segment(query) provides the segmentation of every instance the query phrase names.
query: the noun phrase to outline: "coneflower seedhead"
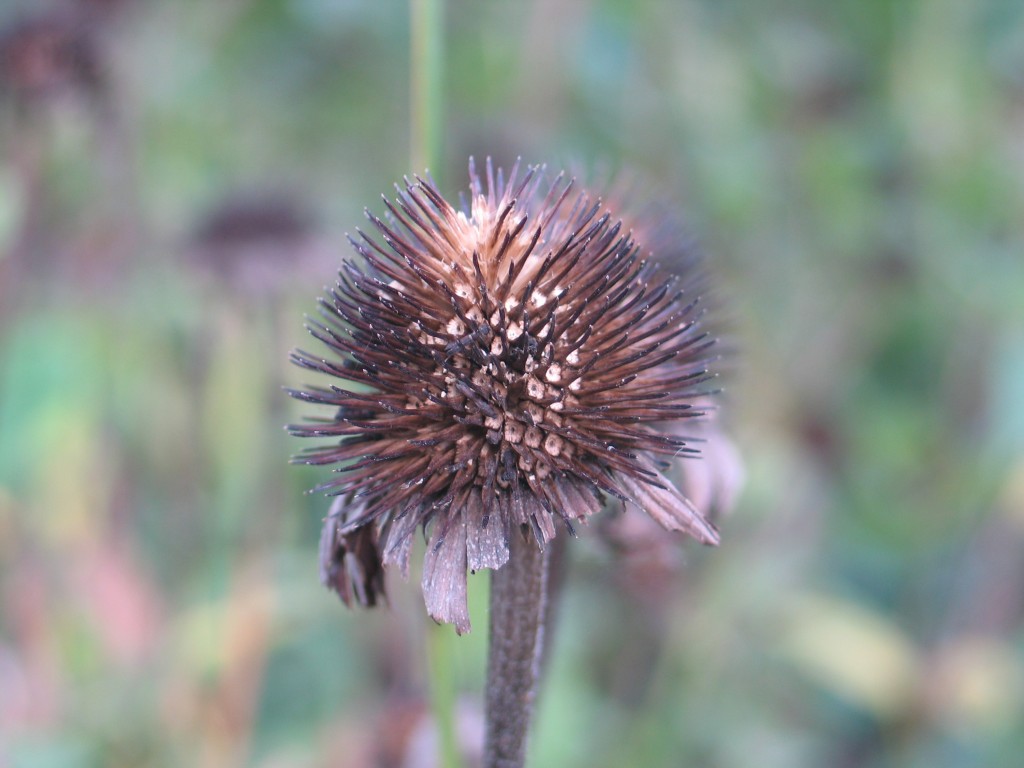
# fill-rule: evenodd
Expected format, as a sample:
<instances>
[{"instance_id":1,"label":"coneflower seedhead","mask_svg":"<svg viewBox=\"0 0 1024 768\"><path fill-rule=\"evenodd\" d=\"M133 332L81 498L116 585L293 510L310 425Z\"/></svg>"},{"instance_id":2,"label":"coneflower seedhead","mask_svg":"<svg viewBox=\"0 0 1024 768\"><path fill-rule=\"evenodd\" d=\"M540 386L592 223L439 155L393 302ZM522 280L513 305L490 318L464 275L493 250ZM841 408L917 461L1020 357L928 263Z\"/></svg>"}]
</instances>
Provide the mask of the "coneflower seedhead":
<instances>
[{"instance_id":1,"label":"coneflower seedhead","mask_svg":"<svg viewBox=\"0 0 1024 768\"><path fill-rule=\"evenodd\" d=\"M666 460L698 451L658 425L698 415L712 340L701 327L701 308L685 277L661 275L642 248L602 204L561 175L546 185L542 168L512 169L507 179L488 162L485 186L470 163L470 201L457 210L427 180L407 180L387 206L387 221L367 213L383 244L361 232L350 240L361 259L344 262L338 284L319 302L324 321L309 324L309 331L330 350L330 358L299 351L291 357L297 365L332 376L342 385L291 392L297 398L335 408L333 417L289 428L295 435L333 439L296 459L306 464L336 465L336 476L317 488L341 497L326 521L321 552L323 579L345 599L373 604L382 586L375 562L398 566L406 576L414 533L421 526L429 537L423 567L423 589L429 615L464 632L470 627L466 604L466 570L501 568L509 558L509 537L531 530L538 547L602 509L606 497L639 507L667 529L683 531L705 544L717 544L718 532L665 477Z\"/></svg>"}]
</instances>

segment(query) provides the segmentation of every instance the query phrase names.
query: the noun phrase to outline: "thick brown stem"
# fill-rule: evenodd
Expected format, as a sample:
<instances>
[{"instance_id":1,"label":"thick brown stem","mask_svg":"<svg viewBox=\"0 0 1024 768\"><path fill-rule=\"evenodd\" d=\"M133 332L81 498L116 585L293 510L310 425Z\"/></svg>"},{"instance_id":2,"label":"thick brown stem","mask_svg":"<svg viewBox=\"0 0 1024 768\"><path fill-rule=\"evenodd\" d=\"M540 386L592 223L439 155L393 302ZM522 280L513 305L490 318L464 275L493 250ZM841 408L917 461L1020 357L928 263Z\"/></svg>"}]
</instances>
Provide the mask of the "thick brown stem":
<instances>
[{"instance_id":1,"label":"thick brown stem","mask_svg":"<svg viewBox=\"0 0 1024 768\"><path fill-rule=\"evenodd\" d=\"M527 736L538 685L543 647L548 583L549 554L541 550L534 539L514 530L510 537L510 560L491 576L489 649L486 696L486 731L484 768L522 768L525 761Z\"/></svg>"}]
</instances>

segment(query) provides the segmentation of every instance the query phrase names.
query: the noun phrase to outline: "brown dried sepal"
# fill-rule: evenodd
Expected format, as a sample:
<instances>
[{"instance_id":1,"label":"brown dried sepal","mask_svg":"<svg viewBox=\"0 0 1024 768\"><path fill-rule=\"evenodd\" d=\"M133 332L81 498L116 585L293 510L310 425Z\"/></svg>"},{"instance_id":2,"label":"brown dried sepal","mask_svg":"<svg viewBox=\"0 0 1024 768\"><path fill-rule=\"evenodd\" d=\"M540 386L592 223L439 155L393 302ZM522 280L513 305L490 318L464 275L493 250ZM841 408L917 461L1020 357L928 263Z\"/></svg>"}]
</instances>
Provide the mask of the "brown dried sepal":
<instances>
[{"instance_id":1,"label":"brown dried sepal","mask_svg":"<svg viewBox=\"0 0 1024 768\"><path fill-rule=\"evenodd\" d=\"M365 607L371 607L386 599L383 565L377 543L377 533L373 526L365 526L349 531L344 530L343 520L344 508L347 500L338 498L334 503L330 513L325 519L320 539L320 578L323 585L335 591L346 605L350 607L355 603Z\"/></svg>"}]
</instances>

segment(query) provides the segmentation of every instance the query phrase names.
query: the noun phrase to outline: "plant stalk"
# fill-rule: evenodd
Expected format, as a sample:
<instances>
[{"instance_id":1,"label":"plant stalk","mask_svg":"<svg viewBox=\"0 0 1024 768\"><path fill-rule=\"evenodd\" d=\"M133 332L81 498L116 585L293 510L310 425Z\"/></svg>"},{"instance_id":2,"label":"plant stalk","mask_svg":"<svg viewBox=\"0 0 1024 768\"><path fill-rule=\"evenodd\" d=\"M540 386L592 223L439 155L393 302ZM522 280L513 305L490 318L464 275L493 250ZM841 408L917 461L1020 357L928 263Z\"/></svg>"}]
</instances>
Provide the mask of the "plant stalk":
<instances>
[{"instance_id":1,"label":"plant stalk","mask_svg":"<svg viewBox=\"0 0 1024 768\"><path fill-rule=\"evenodd\" d=\"M462 761L457 737L456 718L456 707L457 691L455 681L455 664L449 627L431 626L428 630L429 671L431 703L439 738L440 764L441 768L462 768Z\"/></svg>"},{"instance_id":2,"label":"plant stalk","mask_svg":"<svg viewBox=\"0 0 1024 768\"><path fill-rule=\"evenodd\" d=\"M420 173L429 168L436 177L441 169L437 167L441 160L442 148L443 76L443 34L444 0L410 0L410 116L411 120L410 149L413 173Z\"/></svg>"},{"instance_id":3,"label":"plant stalk","mask_svg":"<svg viewBox=\"0 0 1024 768\"><path fill-rule=\"evenodd\" d=\"M522 768L525 762L528 732L540 676L548 595L549 552L541 549L533 538L515 530L510 537L510 560L491 575L489 648L485 702L486 733L485 737L484 768Z\"/></svg>"},{"instance_id":4,"label":"plant stalk","mask_svg":"<svg viewBox=\"0 0 1024 768\"><path fill-rule=\"evenodd\" d=\"M444 0L410 0L409 9L410 41L410 171L419 174L430 168L436 173L440 162L443 113L443 34ZM456 731L456 717L455 706L457 697L453 653L446 628L432 627L428 633L428 670L433 712L439 735L440 749L439 760L442 768L460 768L461 762Z\"/></svg>"}]
</instances>

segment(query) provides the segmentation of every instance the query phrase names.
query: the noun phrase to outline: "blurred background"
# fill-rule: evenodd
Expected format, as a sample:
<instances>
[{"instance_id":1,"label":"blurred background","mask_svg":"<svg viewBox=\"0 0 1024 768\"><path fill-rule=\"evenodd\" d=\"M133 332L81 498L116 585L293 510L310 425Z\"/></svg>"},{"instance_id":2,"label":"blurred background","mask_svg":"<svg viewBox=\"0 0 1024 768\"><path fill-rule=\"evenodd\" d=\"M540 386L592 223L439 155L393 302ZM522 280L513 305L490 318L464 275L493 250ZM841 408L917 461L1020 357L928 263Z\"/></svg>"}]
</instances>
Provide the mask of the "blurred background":
<instances>
[{"instance_id":1,"label":"blurred background","mask_svg":"<svg viewBox=\"0 0 1024 768\"><path fill-rule=\"evenodd\" d=\"M745 460L746 484L715 552L682 542L624 553L591 530L569 545L572 557L550 672L536 721L532 766L1019 767L1024 739L1024 6L1017 0L536 0L520 3L450 1L446 13L444 162L432 171L449 196L464 188L468 154L623 171L679 213L710 258L733 331L724 420ZM299 446L281 428L307 412L280 389L314 382L285 362L289 348L308 345L301 322L349 249L344 238L409 169L409 25L406 4L363 0L1 0L0 26L0 766L28 766L434 766L424 641L438 631L451 646L459 725L469 741L478 730L486 635L486 576L470 579L475 631L464 639L427 625L417 585L393 581L391 611L348 612L317 582L316 545L327 500L303 493L324 475L286 463Z\"/></svg>"}]
</instances>

